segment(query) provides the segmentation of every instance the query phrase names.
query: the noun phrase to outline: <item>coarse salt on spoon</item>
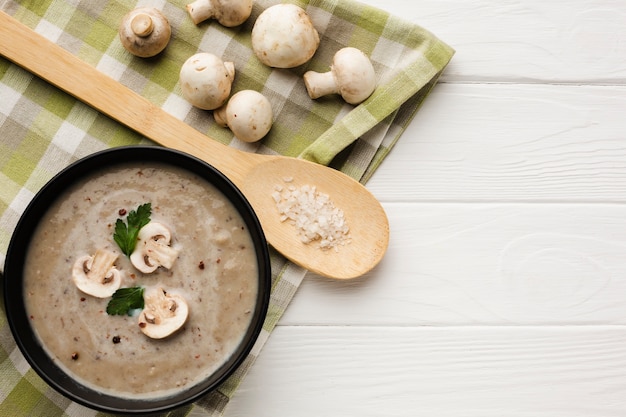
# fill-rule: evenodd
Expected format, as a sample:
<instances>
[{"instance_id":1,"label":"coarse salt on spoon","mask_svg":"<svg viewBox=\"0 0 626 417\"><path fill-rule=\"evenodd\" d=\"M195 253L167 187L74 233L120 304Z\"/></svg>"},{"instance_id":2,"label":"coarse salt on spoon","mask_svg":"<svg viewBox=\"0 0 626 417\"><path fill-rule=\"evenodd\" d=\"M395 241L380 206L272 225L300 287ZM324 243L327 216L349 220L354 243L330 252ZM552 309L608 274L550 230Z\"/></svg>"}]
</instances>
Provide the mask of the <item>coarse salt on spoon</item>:
<instances>
[{"instance_id":1,"label":"coarse salt on spoon","mask_svg":"<svg viewBox=\"0 0 626 417\"><path fill-rule=\"evenodd\" d=\"M343 279L359 277L377 265L384 255L389 242L389 226L387 217L380 203L363 185L337 170L307 161L289 157L245 152L220 144L153 104L149 101L37 33L4 12L0 12L0 54L15 63L103 113L161 145L191 154L214 166L233 182L247 198L257 214L269 243L292 262L325 277ZM350 242L337 248L321 249L315 242L303 243L293 225L281 219L273 196L277 186L315 186L320 193L327 194L335 206L341 210L350 229Z\"/></svg>"}]
</instances>

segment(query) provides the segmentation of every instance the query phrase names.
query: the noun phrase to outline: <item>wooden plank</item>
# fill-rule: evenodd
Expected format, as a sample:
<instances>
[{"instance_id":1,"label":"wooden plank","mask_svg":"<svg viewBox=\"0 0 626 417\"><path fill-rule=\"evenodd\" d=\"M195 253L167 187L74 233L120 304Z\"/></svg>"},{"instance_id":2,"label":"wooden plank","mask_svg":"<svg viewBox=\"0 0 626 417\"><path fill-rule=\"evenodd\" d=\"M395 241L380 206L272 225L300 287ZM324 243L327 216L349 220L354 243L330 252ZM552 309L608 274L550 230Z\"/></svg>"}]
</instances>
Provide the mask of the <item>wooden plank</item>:
<instances>
[{"instance_id":1,"label":"wooden plank","mask_svg":"<svg viewBox=\"0 0 626 417\"><path fill-rule=\"evenodd\" d=\"M446 325L563 325L626 324L626 261L626 206L619 204L432 204L389 203L384 205L389 215L391 230L390 249L380 265L371 273L357 280L338 282L311 275L306 276L281 322L285 325L373 325L377 326Z\"/></svg>"},{"instance_id":2,"label":"wooden plank","mask_svg":"<svg viewBox=\"0 0 626 417\"><path fill-rule=\"evenodd\" d=\"M626 202L626 152L624 110L626 106L626 87L472 84L466 85L442 84L437 86L380 169L367 185L382 201L551 201L594 202L601 201Z\"/></svg>"},{"instance_id":3,"label":"wooden plank","mask_svg":"<svg viewBox=\"0 0 626 417\"><path fill-rule=\"evenodd\" d=\"M626 407L626 273L623 257L626 247L626 182L623 109L626 103L626 50L620 46L626 33L626 9L619 0L548 2L536 0L421 1L415 8L402 1L365 0L370 4L426 27L458 50L440 83L368 186L384 204L391 222L390 249L380 265L364 278L340 283L309 274L228 409L226 416L458 416L469 417L512 416L622 416Z\"/></svg>"},{"instance_id":4,"label":"wooden plank","mask_svg":"<svg viewBox=\"0 0 626 417\"><path fill-rule=\"evenodd\" d=\"M626 405L626 330L623 326L600 327L454 327L390 328L368 327L278 327L227 409L228 417L245 416L315 416L358 416L517 417L542 416L599 417L622 416Z\"/></svg>"},{"instance_id":5,"label":"wooden plank","mask_svg":"<svg viewBox=\"0 0 626 417\"><path fill-rule=\"evenodd\" d=\"M524 0L480 0L469 2L461 0L434 0L420 1L416 7L408 7L404 1L367 0L367 3L420 25L429 30L456 49L457 53L443 77L443 81L454 82L463 81L486 82L530 82L569 83L626 84L626 49L623 45L626 28L626 8L622 0L601 0L590 2L586 0L558 1Z\"/></svg>"}]
</instances>

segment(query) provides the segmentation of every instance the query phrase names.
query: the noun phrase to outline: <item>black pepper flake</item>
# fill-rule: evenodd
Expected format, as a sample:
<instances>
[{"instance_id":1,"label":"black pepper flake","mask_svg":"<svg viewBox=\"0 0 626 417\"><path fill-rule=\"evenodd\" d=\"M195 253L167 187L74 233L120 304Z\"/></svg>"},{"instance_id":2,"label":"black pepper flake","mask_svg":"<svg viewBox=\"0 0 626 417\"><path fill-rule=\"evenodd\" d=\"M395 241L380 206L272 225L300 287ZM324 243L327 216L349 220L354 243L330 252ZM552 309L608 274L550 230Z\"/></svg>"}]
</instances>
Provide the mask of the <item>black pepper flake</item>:
<instances>
[{"instance_id":1,"label":"black pepper flake","mask_svg":"<svg viewBox=\"0 0 626 417\"><path fill-rule=\"evenodd\" d=\"M117 344L121 342L121 338L119 336L115 336L112 338L112 342L115 344Z\"/></svg>"},{"instance_id":2,"label":"black pepper flake","mask_svg":"<svg viewBox=\"0 0 626 417\"><path fill-rule=\"evenodd\" d=\"M86 301L86 298L85 297L81 297L80 300L82 302Z\"/></svg>"},{"instance_id":3,"label":"black pepper flake","mask_svg":"<svg viewBox=\"0 0 626 417\"><path fill-rule=\"evenodd\" d=\"M147 324L144 322L140 322L139 325L140 328L145 328Z\"/></svg>"},{"instance_id":4,"label":"black pepper flake","mask_svg":"<svg viewBox=\"0 0 626 417\"><path fill-rule=\"evenodd\" d=\"M127 212L126 209L122 208L120 209L119 209L118 213L121 217L122 216L126 215Z\"/></svg>"},{"instance_id":5,"label":"black pepper flake","mask_svg":"<svg viewBox=\"0 0 626 417\"><path fill-rule=\"evenodd\" d=\"M205 266L204 262L202 261L200 261L198 267L199 269L204 270Z\"/></svg>"},{"instance_id":6,"label":"black pepper flake","mask_svg":"<svg viewBox=\"0 0 626 417\"><path fill-rule=\"evenodd\" d=\"M71 356L71 359L75 361L78 360L79 356L78 352L73 352Z\"/></svg>"}]
</instances>

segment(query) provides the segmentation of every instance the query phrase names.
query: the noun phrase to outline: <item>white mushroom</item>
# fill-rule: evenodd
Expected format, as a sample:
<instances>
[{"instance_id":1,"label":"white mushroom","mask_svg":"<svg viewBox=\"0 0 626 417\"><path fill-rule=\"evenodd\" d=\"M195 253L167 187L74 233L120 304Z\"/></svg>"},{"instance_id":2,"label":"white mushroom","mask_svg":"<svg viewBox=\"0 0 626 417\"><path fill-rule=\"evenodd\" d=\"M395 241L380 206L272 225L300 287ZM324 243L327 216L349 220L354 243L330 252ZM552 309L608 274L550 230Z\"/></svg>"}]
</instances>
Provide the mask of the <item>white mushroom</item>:
<instances>
[{"instance_id":1,"label":"white mushroom","mask_svg":"<svg viewBox=\"0 0 626 417\"><path fill-rule=\"evenodd\" d=\"M269 131L273 123L273 113L271 105L269 101L265 96L258 92L253 90L243 90L234 94L229 100L227 104L214 111L214 118L219 125L230 128L234 135L239 139L246 142L254 142L259 140L265 136Z\"/></svg>"},{"instance_id":2,"label":"white mushroom","mask_svg":"<svg viewBox=\"0 0 626 417\"><path fill-rule=\"evenodd\" d=\"M204 52L200 52L187 59L180 71L180 84L184 96L192 105L205 110L213 110L223 105L229 97L232 83L234 79L235 71L233 62L224 62L218 57L212 54Z\"/></svg>"},{"instance_id":3,"label":"white mushroom","mask_svg":"<svg viewBox=\"0 0 626 417\"><path fill-rule=\"evenodd\" d=\"M320 41L318 33L304 9L292 4L277 4L266 9L259 15L253 27L251 35L252 48L258 59L267 66L278 68L292 68L304 64L312 58L318 48Z\"/></svg>"},{"instance_id":4,"label":"white mushroom","mask_svg":"<svg viewBox=\"0 0 626 417\"><path fill-rule=\"evenodd\" d=\"M138 324L142 332L150 338L161 339L170 335L183 326L187 319L189 313L188 304L181 295L167 293L162 287L153 287L145 290L144 297L144 308L141 312L138 319Z\"/></svg>"},{"instance_id":5,"label":"white mushroom","mask_svg":"<svg viewBox=\"0 0 626 417\"><path fill-rule=\"evenodd\" d=\"M124 16L119 27L119 35L122 45L131 53L140 57L151 57L156 55L162 51L167 45L171 36L171 27L167 19L158 9L145 7L132 10Z\"/></svg>"},{"instance_id":6,"label":"white mushroom","mask_svg":"<svg viewBox=\"0 0 626 417\"><path fill-rule=\"evenodd\" d=\"M351 47L345 47L336 52L329 72L324 73L320 73L313 71L307 71L304 75L304 80L307 91L310 97L314 99L331 94L339 93L346 102L352 104L359 104L368 98L373 92L376 87L376 74L369 58L361 50Z\"/></svg>"},{"instance_id":7,"label":"white mushroom","mask_svg":"<svg viewBox=\"0 0 626 417\"><path fill-rule=\"evenodd\" d=\"M103 249L98 249L93 256L89 255L82 256L75 261L72 270L72 278L74 283L80 291L98 298L106 298L111 296L121 286L121 273L114 265L119 254Z\"/></svg>"},{"instance_id":8,"label":"white mushroom","mask_svg":"<svg viewBox=\"0 0 626 417\"><path fill-rule=\"evenodd\" d=\"M222 25L226 27L234 27L242 24L247 20L251 13L253 4L253 0L197 0L185 6L192 20L196 25L205 20L210 19L216 19Z\"/></svg>"},{"instance_id":9,"label":"white mushroom","mask_svg":"<svg viewBox=\"0 0 626 417\"><path fill-rule=\"evenodd\" d=\"M130 257L131 263L140 271L144 273L151 273L161 266L167 269L171 269L178 255L179 251L171 246L171 234L169 229L163 224L156 222L150 222L139 230L138 241L134 250Z\"/></svg>"}]
</instances>

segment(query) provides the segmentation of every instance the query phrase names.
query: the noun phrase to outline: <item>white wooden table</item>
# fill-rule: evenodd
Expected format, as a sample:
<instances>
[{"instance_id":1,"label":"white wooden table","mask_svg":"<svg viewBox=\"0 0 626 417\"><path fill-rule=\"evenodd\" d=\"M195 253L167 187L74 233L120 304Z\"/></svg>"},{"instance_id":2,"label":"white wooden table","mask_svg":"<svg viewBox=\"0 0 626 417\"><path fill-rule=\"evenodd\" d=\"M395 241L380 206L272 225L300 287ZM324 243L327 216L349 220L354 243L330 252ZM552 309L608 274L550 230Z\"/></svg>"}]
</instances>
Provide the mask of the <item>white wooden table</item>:
<instances>
[{"instance_id":1,"label":"white wooden table","mask_svg":"<svg viewBox=\"0 0 626 417\"><path fill-rule=\"evenodd\" d=\"M379 416L625 416L626 404L626 0L446 0L364 0L429 29L458 51L437 87L368 186L383 203L391 222L391 243L385 259L371 274L354 281L336 282L309 274L226 412L226 417Z\"/></svg>"}]
</instances>

